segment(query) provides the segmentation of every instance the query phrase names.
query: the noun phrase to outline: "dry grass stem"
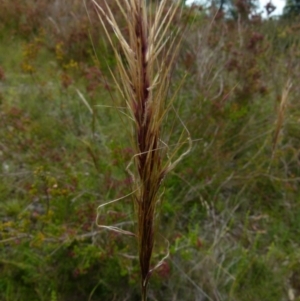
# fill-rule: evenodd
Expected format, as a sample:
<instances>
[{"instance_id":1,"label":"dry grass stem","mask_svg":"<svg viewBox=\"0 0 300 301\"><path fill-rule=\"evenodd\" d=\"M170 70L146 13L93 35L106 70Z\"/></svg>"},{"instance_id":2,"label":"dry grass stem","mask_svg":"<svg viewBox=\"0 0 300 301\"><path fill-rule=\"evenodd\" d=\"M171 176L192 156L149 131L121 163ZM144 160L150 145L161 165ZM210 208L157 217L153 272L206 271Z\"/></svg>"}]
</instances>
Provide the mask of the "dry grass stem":
<instances>
[{"instance_id":1,"label":"dry grass stem","mask_svg":"<svg viewBox=\"0 0 300 301\"><path fill-rule=\"evenodd\" d=\"M272 147L272 151L274 155L274 152L278 143L280 135L280 132L282 128L284 120L284 117L288 100L289 93L291 88L292 88L292 84L290 79L288 79L282 93L281 99L277 112L277 116L275 130L273 138Z\"/></svg>"},{"instance_id":2,"label":"dry grass stem","mask_svg":"<svg viewBox=\"0 0 300 301\"><path fill-rule=\"evenodd\" d=\"M105 8L99 5L93 0L100 20L106 33L107 37L113 48L117 62L117 75L112 74L116 85L129 110L130 120L133 120L133 142L136 153L133 158L135 170L130 172L134 181L135 189L134 196L137 221L137 237L142 288L142 300L146 300L148 282L152 272L151 260L154 244L154 222L156 207L159 197L159 189L163 180L168 172L188 153L191 147L191 140L185 126L177 147L169 154L170 150L162 141L161 134L162 124L167 113L172 108L175 96L168 101L170 72L180 44L179 30L171 31L171 25L175 16L179 11L179 2L163 0L155 6L154 14L148 14L146 1L140 0L119 1L115 0L127 24L127 32L126 37L118 25L110 8L105 0ZM176 159L176 155L181 149L183 144L189 142L189 149ZM119 47L114 43L107 26L111 27L118 41ZM121 53L117 50L121 47Z\"/></svg>"}]
</instances>

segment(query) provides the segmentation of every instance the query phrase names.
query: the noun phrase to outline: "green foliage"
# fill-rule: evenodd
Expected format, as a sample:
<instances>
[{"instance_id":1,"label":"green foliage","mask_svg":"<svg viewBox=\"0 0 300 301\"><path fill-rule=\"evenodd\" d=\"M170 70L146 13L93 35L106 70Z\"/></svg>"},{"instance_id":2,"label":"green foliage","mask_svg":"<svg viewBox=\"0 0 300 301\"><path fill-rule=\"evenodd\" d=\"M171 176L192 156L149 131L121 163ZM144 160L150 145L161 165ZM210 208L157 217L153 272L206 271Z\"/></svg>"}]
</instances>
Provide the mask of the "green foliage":
<instances>
[{"instance_id":1,"label":"green foliage","mask_svg":"<svg viewBox=\"0 0 300 301\"><path fill-rule=\"evenodd\" d=\"M238 24L231 20L212 20L204 14L195 10L174 21L176 26L185 20L189 25L173 74L173 85L170 89L175 90L180 81L178 77L188 71L183 89L176 101L177 112L171 111L162 133L170 145L175 144L184 124L189 130L194 141L192 152L165 181L164 196L157 205L160 215L153 265L157 263L167 254L169 241L169 258L153 273L149 294L158 300L246 300L289 300L289 294L299 299L299 228L300 224L299 185L300 108L299 103L300 91L296 80L299 76L299 25L288 20L246 21ZM127 120L119 102L109 71L115 68L115 60L99 26L89 22L79 3L73 6L79 25L71 18L69 27L60 25L66 13L51 16L55 24L44 17L52 2L34 1L2 1L0 5L0 34L3 42L0 54L0 301L139 300L139 273L134 242L131 238L99 229L95 222L98 205L123 196L132 192L130 177L125 170L134 154L126 138ZM109 209L100 211L98 222L104 225L118 225L129 231L134 230L131 199L127 198L114 204ZM288 96L286 110L275 149L272 145L283 88L289 78L295 83ZM85 98L86 103L78 96L77 88ZM90 36L94 42L96 54L93 49Z\"/></svg>"},{"instance_id":2,"label":"green foliage","mask_svg":"<svg viewBox=\"0 0 300 301\"><path fill-rule=\"evenodd\" d=\"M292 17L299 16L300 10L300 2L297 0L287 0L284 9L284 17Z\"/></svg>"}]
</instances>

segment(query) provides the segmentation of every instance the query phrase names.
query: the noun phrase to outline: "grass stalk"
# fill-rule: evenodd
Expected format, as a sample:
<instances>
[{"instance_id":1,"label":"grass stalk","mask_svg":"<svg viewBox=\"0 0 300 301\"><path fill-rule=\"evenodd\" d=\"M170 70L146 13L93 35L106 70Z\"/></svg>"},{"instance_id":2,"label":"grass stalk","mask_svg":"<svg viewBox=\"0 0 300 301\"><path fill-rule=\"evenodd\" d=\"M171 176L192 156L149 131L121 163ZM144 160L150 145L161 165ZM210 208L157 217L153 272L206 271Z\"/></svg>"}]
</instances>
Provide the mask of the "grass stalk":
<instances>
[{"instance_id":1,"label":"grass stalk","mask_svg":"<svg viewBox=\"0 0 300 301\"><path fill-rule=\"evenodd\" d=\"M286 83L282 92L281 99L279 105L277 109L277 117L275 123L275 127L272 139L272 150L270 163L268 169L269 173L271 169L271 165L273 162L276 154L276 150L278 146L282 130L283 124L284 126L285 114L287 105L290 92L290 91L292 87L292 83L290 79L288 79Z\"/></svg>"},{"instance_id":2,"label":"grass stalk","mask_svg":"<svg viewBox=\"0 0 300 301\"><path fill-rule=\"evenodd\" d=\"M288 101L289 94L292 87L292 83L290 79L288 79L286 83L282 93L280 102L277 111L277 117L276 121L274 134L272 144L272 158L274 155L274 153L279 140L280 134L284 121L285 113Z\"/></svg>"},{"instance_id":3,"label":"grass stalk","mask_svg":"<svg viewBox=\"0 0 300 301\"><path fill-rule=\"evenodd\" d=\"M179 10L179 2L163 0L155 6L155 12L151 14L145 0L115 0L124 18L127 22L127 32L126 37L118 25L113 13L105 0L103 8L93 0L101 23L113 48L117 62L117 75L113 74L116 85L128 108L133 128L133 145L135 152L132 162L135 168L131 173L135 187L134 192L134 199L136 211L137 228L136 232L141 278L142 301L147 301L147 289L150 276L155 268L151 268L151 260L154 246L155 234L155 222L156 206L159 199L159 190L166 175L190 150L191 142L186 127L178 142L177 147L171 151L162 138L162 125L168 112L173 106L174 97L169 98L170 71L178 50L180 38L179 29L171 32L170 28L173 20ZM189 143L189 149L174 159L184 144ZM113 30L114 34L117 38L119 46L114 43L108 28L110 26ZM117 50L121 47L121 53Z\"/></svg>"}]
</instances>

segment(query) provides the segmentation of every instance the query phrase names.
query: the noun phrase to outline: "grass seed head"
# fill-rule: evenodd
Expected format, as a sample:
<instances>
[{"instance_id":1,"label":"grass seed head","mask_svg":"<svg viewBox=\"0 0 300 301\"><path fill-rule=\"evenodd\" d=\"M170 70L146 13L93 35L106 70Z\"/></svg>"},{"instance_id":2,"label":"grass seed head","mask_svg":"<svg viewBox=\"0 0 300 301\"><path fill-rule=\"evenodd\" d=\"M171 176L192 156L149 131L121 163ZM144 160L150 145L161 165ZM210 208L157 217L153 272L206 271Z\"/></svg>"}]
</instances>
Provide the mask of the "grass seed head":
<instances>
[{"instance_id":1,"label":"grass seed head","mask_svg":"<svg viewBox=\"0 0 300 301\"><path fill-rule=\"evenodd\" d=\"M179 142L180 147L176 148L173 154L167 156L166 147L161 141L161 131L164 118L173 104L174 96L168 104L169 83L171 68L176 56L180 43L174 44L179 38L179 30L171 30L172 21L179 9L179 2L163 0L157 5L154 13L148 15L146 1L136 0L123 1L115 0L127 24L127 36L123 33L106 1L104 9L93 0L100 20L114 51L117 62L117 68L118 76L113 75L115 83L127 106L133 121L134 134L133 145L136 153L133 158L136 169L133 173L136 187L134 195L137 220L137 238L139 249L139 260L141 271L143 300L146 300L147 285L152 272L151 267L151 260L154 243L154 221L156 205L159 199L158 194L162 181L168 173L187 152L180 156L175 162L171 161L182 146L182 141ZM107 26L111 27L118 41L119 47L114 41L110 34ZM117 50L121 48L121 53Z\"/></svg>"}]
</instances>

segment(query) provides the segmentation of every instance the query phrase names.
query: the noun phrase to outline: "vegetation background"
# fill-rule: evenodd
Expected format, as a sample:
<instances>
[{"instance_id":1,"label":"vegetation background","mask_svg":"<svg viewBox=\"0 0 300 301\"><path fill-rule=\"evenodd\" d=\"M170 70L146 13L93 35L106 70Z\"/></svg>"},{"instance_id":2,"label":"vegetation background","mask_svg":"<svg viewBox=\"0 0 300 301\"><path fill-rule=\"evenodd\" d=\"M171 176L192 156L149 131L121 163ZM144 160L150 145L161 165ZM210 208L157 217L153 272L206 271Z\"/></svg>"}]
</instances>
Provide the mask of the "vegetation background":
<instances>
[{"instance_id":1,"label":"vegetation background","mask_svg":"<svg viewBox=\"0 0 300 301\"><path fill-rule=\"evenodd\" d=\"M183 14L174 20L174 27L182 26L187 28L172 75L172 89L176 90L185 74L187 78L175 104L178 113L170 113L164 131L176 139L183 129L177 114L190 132L194 142L192 151L166 180L157 229L158 233L153 262L159 261L167 252L166 238L169 242L170 256L151 278L149 300L222 300L249 301L300 300L300 253L299 249L300 209L300 112L298 79L300 75L300 28L298 15L287 12L282 18L264 19L252 14L248 3L240 0L235 3L234 13L229 16L216 5L204 10L198 6L183 8ZM117 66L93 6L80 0L63 0L17 1L1 0L0 7L0 177L0 300L13 301L139 300L139 272L134 242L129 237L99 229L95 224L97 207L101 204L131 193L130 178L125 170L133 155L127 136L126 124L120 114L118 98L109 70ZM128 198L111 206L100 214L101 224L117 225L129 230L132 226L132 200ZM120 14L116 7L112 7L117 19Z\"/></svg>"}]
</instances>

